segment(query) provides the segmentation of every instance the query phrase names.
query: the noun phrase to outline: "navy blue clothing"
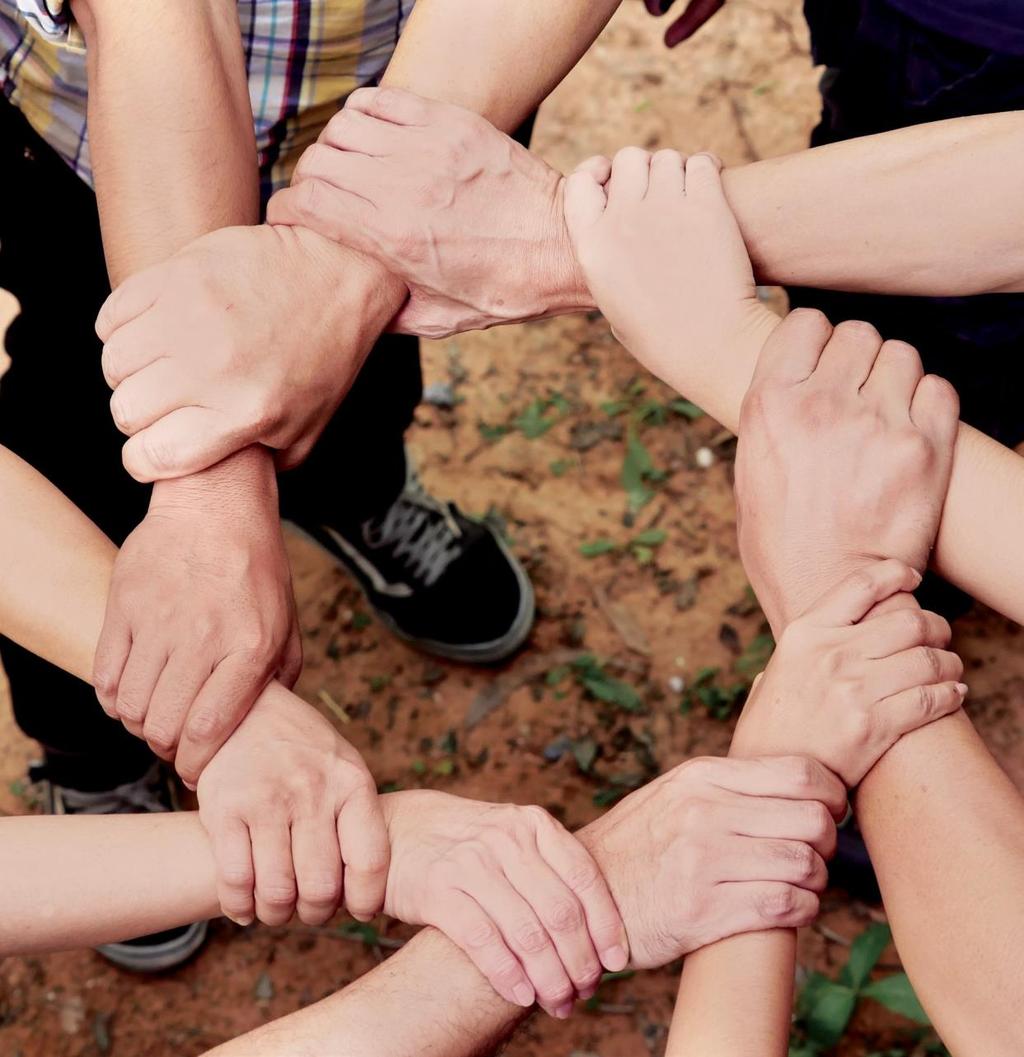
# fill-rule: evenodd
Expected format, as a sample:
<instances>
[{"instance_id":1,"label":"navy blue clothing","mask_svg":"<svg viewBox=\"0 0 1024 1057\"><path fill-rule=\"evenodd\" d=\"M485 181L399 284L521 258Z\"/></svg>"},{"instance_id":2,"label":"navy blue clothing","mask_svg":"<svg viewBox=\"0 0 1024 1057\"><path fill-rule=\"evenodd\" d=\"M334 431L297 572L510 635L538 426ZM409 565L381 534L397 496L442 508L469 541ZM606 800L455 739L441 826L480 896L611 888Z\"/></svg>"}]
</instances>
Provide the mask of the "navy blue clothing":
<instances>
[{"instance_id":1,"label":"navy blue clothing","mask_svg":"<svg viewBox=\"0 0 1024 1057\"><path fill-rule=\"evenodd\" d=\"M890 4L917 22L953 38L1003 54L1024 55L1024 2L1020 0L887 0Z\"/></svg>"}]
</instances>

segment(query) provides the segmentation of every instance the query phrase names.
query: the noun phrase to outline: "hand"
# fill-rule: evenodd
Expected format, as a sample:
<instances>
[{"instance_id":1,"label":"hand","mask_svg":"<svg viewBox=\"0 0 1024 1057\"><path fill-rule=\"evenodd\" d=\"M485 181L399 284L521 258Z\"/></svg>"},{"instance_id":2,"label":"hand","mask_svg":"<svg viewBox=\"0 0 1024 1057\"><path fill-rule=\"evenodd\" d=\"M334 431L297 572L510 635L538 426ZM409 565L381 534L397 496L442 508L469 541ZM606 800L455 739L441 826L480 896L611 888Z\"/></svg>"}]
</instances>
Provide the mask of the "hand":
<instances>
[{"instance_id":1,"label":"hand","mask_svg":"<svg viewBox=\"0 0 1024 1057\"><path fill-rule=\"evenodd\" d=\"M839 779L813 760L798 756L751 759L693 758L630 795L578 835L604 874L627 928L632 964L638 968L660 967L698 948L737 933L810 924L818 912L818 894L827 884L825 861L835 851L835 821L846 813L846 793Z\"/></svg>"},{"instance_id":2,"label":"hand","mask_svg":"<svg viewBox=\"0 0 1024 1057\"><path fill-rule=\"evenodd\" d=\"M672 48L690 37L718 12L725 5L725 0L689 0L682 14L670 25L665 35L665 43L667 47ZM648 12L655 16L664 15L672 6L675 0L645 0Z\"/></svg>"},{"instance_id":3,"label":"hand","mask_svg":"<svg viewBox=\"0 0 1024 1057\"><path fill-rule=\"evenodd\" d=\"M762 352L741 412L735 479L741 557L753 587L778 638L783 628L853 570L880 559L895 558L923 573L936 535L950 475L958 424L958 399L950 384L934 376L925 376L916 350L903 342L883 340L869 323L845 322L833 329L819 312L800 310L791 314L770 337Z\"/></svg>"},{"instance_id":4,"label":"hand","mask_svg":"<svg viewBox=\"0 0 1024 1057\"><path fill-rule=\"evenodd\" d=\"M386 912L408 923L433 925L447 934L467 955L505 1000L527 1007L536 999L551 1016L568 1017L575 996L588 997L597 989L603 967L616 972L624 968L628 957L625 930L602 875L585 848L542 808L481 803L431 791L409 791L386 798L393 858L387 886Z\"/></svg>"},{"instance_id":5,"label":"hand","mask_svg":"<svg viewBox=\"0 0 1024 1057\"><path fill-rule=\"evenodd\" d=\"M960 709L967 689L960 681L964 667L956 654L944 650L952 632L943 617L914 607L895 610L860 623L874 607L900 592L910 592L920 584L921 575L900 562L889 560L864 566L830 591L806 613L788 625L767 668L757 682L743 710L732 743L737 754L795 752L812 757L841 777L848 788L858 785L879 759L905 734Z\"/></svg>"},{"instance_id":6,"label":"hand","mask_svg":"<svg viewBox=\"0 0 1024 1057\"><path fill-rule=\"evenodd\" d=\"M383 906L389 859L388 837L375 784L359 753L316 710L273 682L202 774L198 787L200 819L211 840L218 868L218 892L224 914L241 924L249 924L255 915L267 925L284 925L296 909L302 921L316 926L328 920L342 903L359 920L370 920Z\"/></svg>"},{"instance_id":7,"label":"hand","mask_svg":"<svg viewBox=\"0 0 1024 1057\"><path fill-rule=\"evenodd\" d=\"M401 301L401 291L375 265L302 229L263 227L223 228L199 239L173 257L128 279L109 298L97 319L97 332L105 344L102 361L105 377L115 391L110 405L116 425L129 437L122 456L126 468L138 481L149 481L193 474L251 444L260 443L283 452L281 469L298 463L305 457L347 391L370 348Z\"/></svg>"},{"instance_id":8,"label":"hand","mask_svg":"<svg viewBox=\"0 0 1024 1057\"><path fill-rule=\"evenodd\" d=\"M424 99L400 89L358 89L298 163L291 187L273 196L267 214L273 224L300 224L373 257L407 284L411 296L393 324L395 329L431 338L578 309L585 299L561 216L561 175L475 113L460 107Z\"/></svg>"},{"instance_id":9,"label":"hand","mask_svg":"<svg viewBox=\"0 0 1024 1057\"><path fill-rule=\"evenodd\" d=\"M758 301L753 273L740 231L722 191L718 160L704 153L685 158L670 149L652 155L635 147L620 150L611 164L604 158L592 158L568 177L565 192L565 217L575 252L591 293L619 340L652 372L673 387L695 398L722 390L721 372L736 369L729 348L756 340L758 349L778 319Z\"/></svg>"},{"instance_id":10,"label":"hand","mask_svg":"<svg viewBox=\"0 0 1024 1057\"><path fill-rule=\"evenodd\" d=\"M127 539L115 562L105 620L94 661L94 684L103 709L166 760L173 760L181 777L191 786L275 674L290 686L300 673L302 658L295 607L277 508L276 482L269 458L261 450L251 449L196 478L159 484L154 490L147 516Z\"/></svg>"}]
</instances>

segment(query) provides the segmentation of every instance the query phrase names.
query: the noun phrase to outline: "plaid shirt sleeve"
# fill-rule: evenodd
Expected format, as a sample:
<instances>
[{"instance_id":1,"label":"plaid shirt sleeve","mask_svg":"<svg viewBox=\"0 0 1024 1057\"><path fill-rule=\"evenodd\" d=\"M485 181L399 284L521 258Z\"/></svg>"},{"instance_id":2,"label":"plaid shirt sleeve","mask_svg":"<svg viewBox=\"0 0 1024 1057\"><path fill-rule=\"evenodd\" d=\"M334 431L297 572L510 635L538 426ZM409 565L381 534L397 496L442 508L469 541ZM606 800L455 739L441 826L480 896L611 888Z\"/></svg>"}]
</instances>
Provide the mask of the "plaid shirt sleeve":
<instances>
[{"instance_id":1,"label":"plaid shirt sleeve","mask_svg":"<svg viewBox=\"0 0 1024 1057\"><path fill-rule=\"evenodd\" d=\"M71 21L69 0L17 0L18 9L31 24L43 35L49 39L57 41L66 41L69 35Z\"/></svg>"}]
</instances>

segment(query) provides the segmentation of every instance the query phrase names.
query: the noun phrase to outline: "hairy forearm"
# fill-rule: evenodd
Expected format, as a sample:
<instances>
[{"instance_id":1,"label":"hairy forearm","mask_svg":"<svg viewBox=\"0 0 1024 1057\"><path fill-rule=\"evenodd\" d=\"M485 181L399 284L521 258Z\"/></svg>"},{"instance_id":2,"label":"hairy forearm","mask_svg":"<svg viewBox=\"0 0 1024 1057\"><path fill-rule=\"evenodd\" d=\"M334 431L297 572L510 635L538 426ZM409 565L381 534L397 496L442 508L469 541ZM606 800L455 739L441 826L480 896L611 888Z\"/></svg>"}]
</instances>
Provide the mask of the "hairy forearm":
<instances>
[{"instance_id":1,"label":"hairy forearm","mask_svg":"<svg viewBox=\"0 0 1024 1057\"><path fill-rule=\"evenodd\" d=\"M1019 189L1024 185L1024 111L947 120L839 143L726 170L724 180L727 197L739 221L756 272L762 282L891 294L947 296L1024 290L1024 206Z\"/></svg>"},{"instance_id":2,"label":"hairy forearm","mask_svg":"<svg viewBox=\"0 0 1024 1057\"><path fill-rule=\"evenodd\" d=\"M618 7L621 0L561 0L556 5L547 0L491 0L486 5L469 0L418 0L382 83L404 88L423 96L457 104L477 112L503 131L512 131L542 102L584 54Z\"/></svg>"},{"instance_id":3,"label":"hairy forearm","mask_svg":"<svg viewBox=\"0 0 1024 1057\"><path fill-rule=\"evenodd\" d=\"M144 12L127 17L118 0L75 0L73 9L84 30L88 50L90 146L108 270L114 286L130 274L166 258L200 235L223 226L257 223L259 207L257 158L236 4L231 0L185 5L161 1L147 4Z\"/></svg>"},{"instance_id":4,"label":"hairy forearm","mask_svg":"<svg viewBox=\"0 0 1024 1057\"><path fill-rule=\"evenodd\" d=\"M336 994L214 1049L208 1057L322 1057L327 1053L356 1057L380 1057L383 1039L387 1057L481 1057L492 1052L527 1015L524 1009L503 1002L460 950L438 931L428 928L417 934L400 952Z\"/></svg>"}]
</instances>

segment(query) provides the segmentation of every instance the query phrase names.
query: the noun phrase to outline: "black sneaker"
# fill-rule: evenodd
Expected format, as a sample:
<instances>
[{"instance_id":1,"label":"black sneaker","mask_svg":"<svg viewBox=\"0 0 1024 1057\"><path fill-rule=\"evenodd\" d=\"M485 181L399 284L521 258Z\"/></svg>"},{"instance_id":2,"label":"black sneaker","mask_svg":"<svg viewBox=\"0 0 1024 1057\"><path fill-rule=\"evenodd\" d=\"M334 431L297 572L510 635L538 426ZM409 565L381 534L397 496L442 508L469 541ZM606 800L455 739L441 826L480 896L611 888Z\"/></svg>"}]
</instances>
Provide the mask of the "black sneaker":
<instances>
[{"instance_id":1,"label":"black sneaker","mask_svg":"<svg viewBox=\"0 0 1024 1057\"><path fill-rule=\"evenodd\" d=\"M61 815L100 814L161 813L179 809L173 781L158 762L140 779L103 792L83 792L59 786L45 778L45 766L33 769L30 778L41 785L47 813ZM207 935L208 923L203 921L146 936L97 947L97 952L119 967L138 972L159 972L179 966L193 956L204 943Z\"/></svg>"},{"instance_id":2,"label":"black sneaker","mask_svg":"<svg viewBox=\"0 0 1024 1057\"><path fill-rule=\"evenodd\" d=\"M345 528L305 520L291 524L355 576L380 620L400 639L429 654L456 661L490 664L509 658L525 641L533 626L535 607L533 588L525 571L491 526L468 519L453 504L440 501L426 493L414 472L410 472L404 491L386 511L355 526Z\"/></svg>"}]
</instances>

